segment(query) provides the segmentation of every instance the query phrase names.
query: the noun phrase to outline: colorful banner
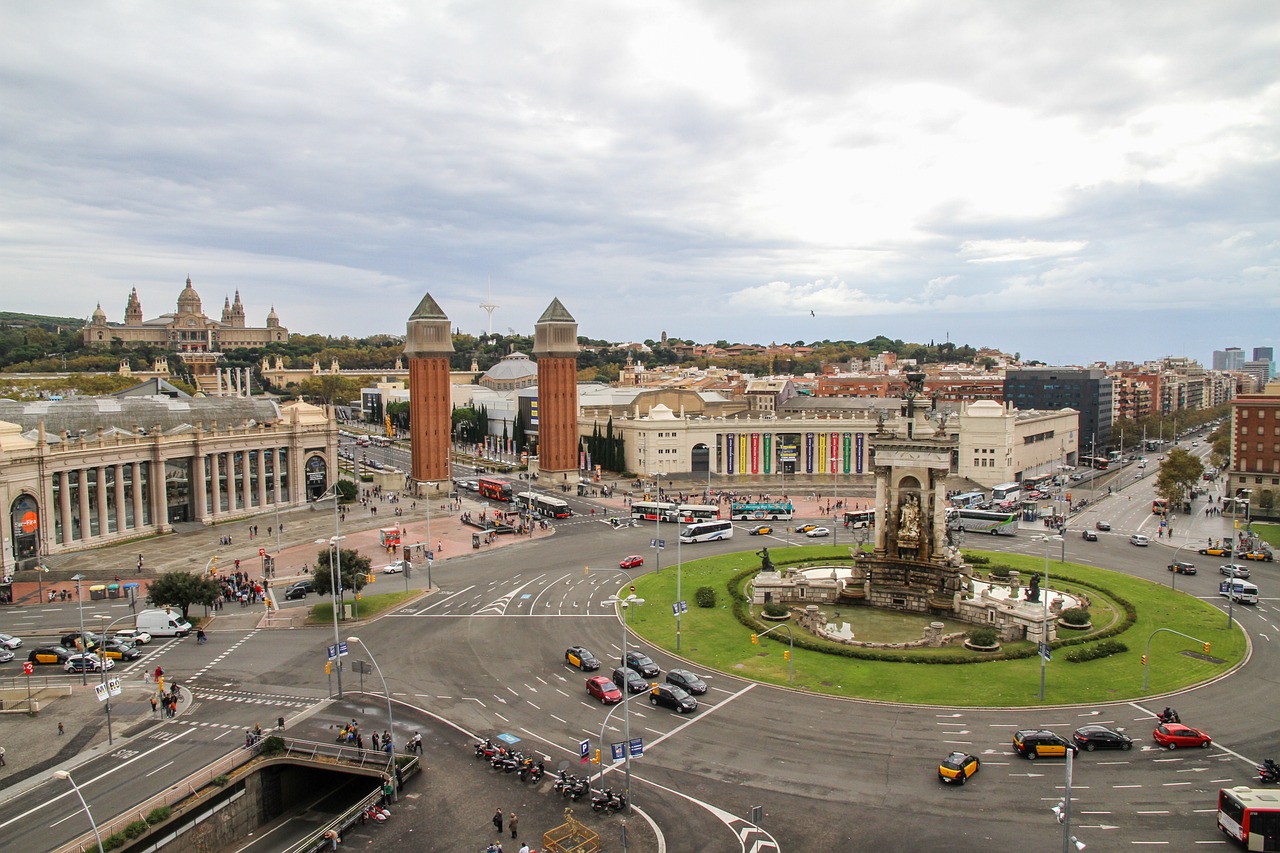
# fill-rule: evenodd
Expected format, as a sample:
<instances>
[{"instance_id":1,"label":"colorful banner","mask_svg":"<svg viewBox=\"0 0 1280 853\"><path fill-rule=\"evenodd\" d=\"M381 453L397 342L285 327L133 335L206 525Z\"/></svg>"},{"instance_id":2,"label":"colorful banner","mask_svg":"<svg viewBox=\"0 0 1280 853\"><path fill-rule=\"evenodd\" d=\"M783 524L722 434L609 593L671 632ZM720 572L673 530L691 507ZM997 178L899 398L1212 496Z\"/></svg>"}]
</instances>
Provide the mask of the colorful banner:
<instances>
[{"instance_id":1,"label":"colorful banner","mask_svg":"<svg viewBox=\"0 0 1280 853\"><path fill-rule=\"evenodd\" d=\"M813 470L814 444L814 433L810 432L805 433L805 473L812 474Z\"/></svg>"},{"instance_id":2,"label":"colorful banner","mask_svg":"<svg viewBox=\"0 0 1280 853\"><path fill-rule=\"evenodd\" d=\"M852 433L844 433L842 437L843 459L843 465L842 470L845 475L850 474L851 462L851 455Z\"/></svg>"},{"instance_id":3,"label":"colorful banner","mask_svg":"<svg viewBox=\"0 0 1280 853\"><path fill-rule=\"evenodd\" d=\"M751 472L754 476L759 473L760 433L752 433L750 437L750 448Z\"/></svg>"},{"instance_id":4,"label":"colorful banner","mask_svg":"<svg viewBox=\"0 0 1280 853\"><path fill-rule=\"evenodd\" d=\"M739 446L738 451L741 473L747 473L749 460L748 453L749 453L748 446L749 435L745 433L737 435Z\"/></svg>"},{"instance_id":5,"label":"colorful banner","mask_svg":"<svg viewBox=\"0 0 1280 853\"><path fill-rule=\"evenodd\" d=\"M772 473L772 433L766 433L763 437L763 470L766 475Z\"/></svg>"},{"instance_id":6,"label":"colorful banner","mask_svg":"<svg viewBox=\"0 0 1280 853\"><path fill-rule=\"evenodd\" d=\"M530 399L530 424L536 427L539 423L539 403L538 398L535 397Z\"/></svg>"},{"instance_id":7,"label":"colorful banner","mask_svg":"<svg viewBox=\"0 0 1280 853\"><path fill-rule=\"evenodd\" d=\"M817 440L816 463L815 467L816 473L821 474L826 473L829 463L827 448L827 443L828 435L825 433L817 433Z\"/></svg>"},{"instance_id":8,"label":"colorful banner","mask_svg":"<svg viewBox=\"0 0 1280 853\"><path fill-rule=\"evenodd\" d=\"M833 475L838 473L840 468L840 437L839 433L832 433L830 437L830 454L831 462L830 469Z\"/></svg>"},{"instance_id":9,"label":"colorful banner","mask_svg":"<svg viewBox=\"0 0 1280 853\"><path fill-rule=\"evenodd\" d=\"M727 474L732 475L736 473L736 436L732 432L724 435L725 447L725 465Z\"/></svg>"},{"instance_id":10,"label":"colorful banner","mask_svg":"<svg viewBox=\"0 0 1280 853\"><path fill-rule=\"evenodd\" d=\"M856 450L855 461L855 472L859 474L863 474L864 441L865 437L865 433L860 432L855 434L855 446Z\"/></svg>"}]
</instances>

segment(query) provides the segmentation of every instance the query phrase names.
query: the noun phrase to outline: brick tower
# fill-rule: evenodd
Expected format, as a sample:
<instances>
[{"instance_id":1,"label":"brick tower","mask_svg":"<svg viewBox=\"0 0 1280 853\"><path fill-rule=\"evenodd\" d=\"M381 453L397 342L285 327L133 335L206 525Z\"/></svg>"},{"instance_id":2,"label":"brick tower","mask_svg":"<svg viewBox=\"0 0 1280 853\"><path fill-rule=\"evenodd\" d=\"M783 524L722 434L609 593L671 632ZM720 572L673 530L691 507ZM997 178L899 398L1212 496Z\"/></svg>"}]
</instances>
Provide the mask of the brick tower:
<instances>
[{"instance_id":1,"label":"brick tower","mask_svg":"<svg viewBox=\"0 0 1280 853\"><path fill-rule=\"evenodd\" d=\"M409 380L411 432L411 476L416 492L425 493L427 483L447 481L449 474L449 461L451 430L450 358L453 351L450 322L433 298L426 294L408 320L405 353L409 360Z\"/></svg>"},{"instance_id":2,"label":"brick tower","mask_svg":"<svg viewBox=\"0 0 1280 853\"><path fill-rule=\"evenodd\" d=\"M537 360L538 380L538 453L540 470L549 473L568 473L578 469L578 445L577 356L579 349L577 342L577 324L558 299L554 299L536 323L533 352Z\"/></svg>"}]
</instances>

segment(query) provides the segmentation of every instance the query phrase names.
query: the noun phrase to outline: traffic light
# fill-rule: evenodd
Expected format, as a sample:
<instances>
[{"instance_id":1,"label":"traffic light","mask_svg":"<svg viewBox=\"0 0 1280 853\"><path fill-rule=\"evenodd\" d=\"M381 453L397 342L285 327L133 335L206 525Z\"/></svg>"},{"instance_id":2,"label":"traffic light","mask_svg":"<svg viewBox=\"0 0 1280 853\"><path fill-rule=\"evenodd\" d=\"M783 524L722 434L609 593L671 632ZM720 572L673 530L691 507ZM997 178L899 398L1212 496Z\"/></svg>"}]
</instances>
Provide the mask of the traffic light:
<instances>
[{"instance_id":1,"label":"traffic light","mask_svg":"<svg viewBox=\"0 0 1280 853\"><path fill-rule=\"evenodd\" d=\"M325 667L325 671L326 675L332 675L332 661L326 661Z\"/></svg>"},{"instance_id":2,"label":"traffic light","mask_svg":"<svg viewBox=\"0 0 1280 853\"><path fill-rule=\"evenodd\" d=\"M597 764L601 764L601 749L597 748L591 763Z\"/></svg>"},{"instance_id":3,"label":"traffic light","mask_svg":"<svg viewBox=\"0 0 1280 853\"><path fill-rule=\"evenodd\" d=\"M752 644L758 645L758 634L752 632L751 639Z\"/></svg>"},{"instance_id":4,"label":"traffic light","mask_svg":"<svg viewBox=\"0 0 1280 853\"><path fill-rule=\"evenodd\" d=\"M1203 646L1203 650L1206 655L1210 654L1210 642L1204 642Z\"/></svg>"},{"instance_id":5,"label":"traffic light","mask_svg":"<svg viewBox=\"0 0 1280 853\"><path fill-rule=\"evenodd\" d=\"M789 649L784 651L784 659L788 661L792 660L791 659L791 652Z\"/></svg>"},{"instance_id":6,"label":"traffic light","mask_svg":"<svg viewBox=\"0 0 1280 853\"><path fill-rule=\"evenodd\" d=\"M372 584L376 582L376 575L372 572L367 575L366 580L367 583Z\"/></svg>"},{"instance_id":7,"label":"traffic light","mask_svg":"<svg viewBox=\"0 0 1280 853\"><path fill-rule=\"evenodd\" d=\"M1145 653L1141 658L1142 666L1146 666L1148 661L1148 657Z\"/></svg>"},{"instance_id":8,"label":"traffic light","mask_svg":"<svg viewBox=\"0 0 1280 853\"><path fill-rule=\"evenodd\" d=\"M217 556L213 556L211 563L210 573L213 577L217 575Z\"/></svg>"}]
</instances>

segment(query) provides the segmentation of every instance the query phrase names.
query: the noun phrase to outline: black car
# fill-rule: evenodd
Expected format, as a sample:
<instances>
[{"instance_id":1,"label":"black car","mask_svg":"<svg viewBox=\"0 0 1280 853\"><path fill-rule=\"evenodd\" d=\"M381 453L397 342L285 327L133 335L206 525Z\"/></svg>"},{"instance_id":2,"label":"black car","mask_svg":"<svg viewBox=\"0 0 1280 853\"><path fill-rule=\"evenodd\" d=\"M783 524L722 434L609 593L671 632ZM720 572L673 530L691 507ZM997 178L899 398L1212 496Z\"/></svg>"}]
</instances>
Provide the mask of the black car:
<instances>
[{"instance_id":1,"label":"black car","mask_svg":"<svg viewBox=\"0 0 1280 853\"><path fill-rule=\"evenodd\" d=\"M672 669L667 672L665 681L669 684L677 686L694 695L702 695L706 693L708 688L706 682L692 672L684 669Z\"/></svg>"},{"instance_id":2,"label":"black car","mask_svg":"<svg viewBox=\"0 0 1280 853\"><path fill-rule=\"evenodd\" d=\"M649 657L641 652L633 651L629 651L621 661L622 665L635 670L648 679L660 675L660 669L654 661Z\"/></svg>"},{"instance_id":3,"label":"black car","mask_svg":"<svg viewBox=\"0 0 1280 853\"><path fill-rule=\"evenodd\" d=\"M292 600L305 599L306 595L315 591L312 582L304 580L296 582L285 589L284 596L284 600Z\"/></svg>"},{"instance_id":4,"label":"black car","mask_svg":"<svg viewBox=\"0 0 1280 853\"><path fill-rule=\"evenodd\" d=\"M1098 537L1097 533L1091 530L1082 530L1082 538L1086 541L1091 541L1095 542L1098 541Z\"/></svg>"},{"instance_id":5,"label":"black car","mask_svg":"<svg viewBox=\"0 0 1280 853\"><path fill-rule=\"evenodd\" d=\"M1095 528L1100 531L1107 532L1112 530L1111 526L1109 522L1105 521L1097 521L1095 524Z\"/></svg>"},{"instance_id":6,"label":"black car","mask_svg":"<svg viewBox=\"0 0 1280 853\"><path fill-rule=\"evenodd\" d=\"M566 663L583 671L597 671L600 667L600 663L596 657L588 650L584 647L580 646L571 646L566 651L564 657Z\"/></svg>"},{"instance_id":7,"label":"black car","mask_svg":"<svg viewBox=\"0 0 1280 853\"><path fill-rule=\"evenodd\" d=\"M1189 575L1195 575L1197 572L1195 565L1187 561L1180 560L1176 560L1167 566L1168 571Z\"/></svg>"},{"instance_id":8,"label":"black car","mask_svg":"<svg viewBox=\"0 0 1280 853\"><path fill-rule=\"evenodd\" d=\"M65 635L60 639L60 644L63 648L73 650L80 650L80 644L82 637L81 633L77 632L73 632ZM83 640L86 651L91 651L101 644L103 638L93 633L87 631L83 633Z\"/></svg>"},{"instance_id":9,"label":"black car","mask_svg":"<svg viewBox=\"0 0 1280 853\"><path fill-rule=\"evenodd\" d=\"M1064 757L1067 751L1078 752L1078 746L1074 743L1051 731L1045 730L1018 730L1013 737L1013 746L1018 753L1029 760L1034 760L1038 757Z\"/></svg>"},{"instance_id":10,"label":"black car","mask_svg":"<svg viewBox=\"0 0 1280 853\"><path fill-rule=\"evenodd\" d=\"M698 708L698 701L681 688L671 684L657 684L652 687L650 694L650 700L652 704L668 707L680 713L692 712Z\"/></svg>"},{"instance_id":11,"label":"black car","mask_svg":"<svg viewBox=\"0 0 1280 853\"><path fill-rule=\"evenodd\" d=\"M1113 749L1128 750L1132 748L1133 739L1129 736L1100 725L1089 725L1077 729L1073 734L1073 739L1078 746L1088 751L1092 751L1096 749Z\"/></svg>"},{"instance_id":12,"label":"black car","mask_svg":"<svg viewBox=\"0 0 1280 853\"><path fill-rule=\"evenodd\" d=\"M650 689L650 683L636 671L628 667L618 667L613 670L612 680L615 685L629 693L641 693Z\"/></svg>"},{"instance_id":13,"label":"black car","mask_svg":"<svg viewBox=\"0 0 1280 853\"><path fill-rule=\"evenodd\" d=\"M72 652L61 646L48 645L33 648L28 655L28 661L37 664L52 664L63 665L70 657Z\"/></svg>"}]
</instances>

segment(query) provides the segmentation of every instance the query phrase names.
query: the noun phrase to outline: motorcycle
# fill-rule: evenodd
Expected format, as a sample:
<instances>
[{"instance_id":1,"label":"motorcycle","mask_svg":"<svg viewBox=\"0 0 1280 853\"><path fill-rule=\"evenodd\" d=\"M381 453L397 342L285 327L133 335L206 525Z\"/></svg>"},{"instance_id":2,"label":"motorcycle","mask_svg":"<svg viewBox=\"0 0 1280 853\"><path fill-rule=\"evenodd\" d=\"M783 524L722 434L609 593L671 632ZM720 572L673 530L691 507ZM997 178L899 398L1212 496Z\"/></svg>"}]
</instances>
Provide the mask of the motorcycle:
<instances>
[{"instance_id":1,"label":"motorcycle","mask_svg":"<svg viewBox=\"0 0 1280 853\"><path fill-rule=\"evenodd\" d=\"M1158 722L1162 724L1169 723L1180 723L1180 718L1177 711L1171 708L1167 707L1157 715Z\"/></svg>"},{"instance_id":2,"label":"motorcycle","mask_svg":"<svg viewBox=\"0 0 1280 853\"><path fill-rule=\"evenodd\" d=\"M1258 775L1258 780L1263 783L1280 783L1280 767L1273 759L1265 759L1263 765L1257 767Z\"/></svg>"},{"instance_id":3,"label":"motorcycle","mask_svg":"<svg viewBox=\"0 0 1280 853\"><path fill-rule=\"evenodd\" d=\"M491 766L495 769L508 773L512 772L518 768L522 760L522 758L518 752L512 753L503 752L494 756L491 761Z\"/></svg>"},{"instance_id":4,"label":"motorcycle","mask_svg":"<svg viewBox=\"0 0 1280 853\"><path fill-rule=\"evenodd\" d=\"M483 739L474 743L475 757L478 758L492 759L498 749L488 738Z\"/></svg>"},{"instance_id":5,"label":"motorcycle","mask_svg":"<svg viewBox=\"0 0 1280 853\"><path fill-rule=\"evenodd\" d=\"M530 782L537 783L541 778L545 771L545 766L543 760L539 759L536 763L526 763L521 766L519 773L520 782Z\"/></svg>"},{"instance_id":6,"label":"motorcycle","mask_svg":"<svg viewBox=\"0 0 1280 853\"><path fill-rule=\"evenodd\" d=\"M625 794L619 793L615 793L610 789L606 788L598 794L592 795L592 808L596 811L623 811L626 807L626 799Z\"/></svg>"},{"instance_id":7,"label":"motorcycle","mask_svg":"<svg viewBox=\"0 0 1280 853\"><path fill-rule=\"evenodd\" d=\"M568 773L562 770L558 772L556 780L553 786L553 791L560 794L567 799L580 799L589 789L589 784L587 780Z\"/></svg>"}]
</instances>

